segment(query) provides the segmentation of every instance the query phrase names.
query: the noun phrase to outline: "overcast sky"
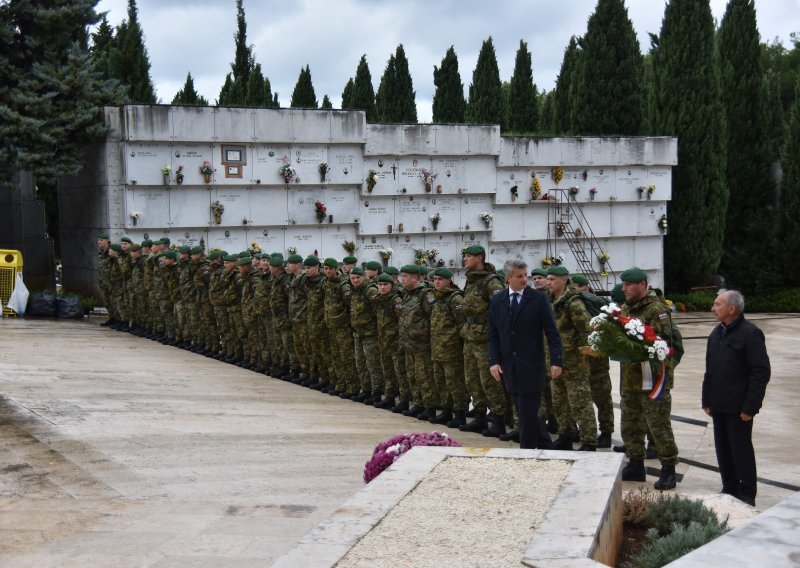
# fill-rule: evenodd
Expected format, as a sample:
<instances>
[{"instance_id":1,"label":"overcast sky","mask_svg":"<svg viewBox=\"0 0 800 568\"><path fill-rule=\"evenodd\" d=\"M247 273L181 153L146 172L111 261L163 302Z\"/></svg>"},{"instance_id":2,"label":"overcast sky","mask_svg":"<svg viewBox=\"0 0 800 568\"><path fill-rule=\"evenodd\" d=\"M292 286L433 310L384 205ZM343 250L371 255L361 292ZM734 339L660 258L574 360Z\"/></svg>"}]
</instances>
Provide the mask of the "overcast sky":
<instances>
[{"instance_id":1,"label":"overcast sky","mask_svg":"<svg viewBox=\"0 0 800 568\"><path fill-rule=\"evenodd\" d=\"M526 41L533 56L533 78L539 89L552 90L569 37L585 33L587 21L596 4L595 0L309 0L244 0L249 44L284 108L288 105L301 68L309 64L318 101L327 93L336 108L340 107L342 91L348 79L354 76L361 54L366 54L376 91L388 59L400 42L404 45L416 93L419 122L430 122L433 92L433 66L439 66L448 47L455 46L462 80L467 90L482 42L491 35L494 41L502 80L510 80L520 39ZM160 101L168 104L184 83L187 72L191 72L197 90L213 104L233 60L236 25L235 0L138 0L137 4L151 63L151 73ZM800 0L755 0L761 40L780 38L785 46L790 47L790 32L800 32ZM649 33L659 33L665 3L655 0L627 0L628 10L644 53L649 49ZM108 12L108 20L115 25L126 17L127 0L101 0L97 10ZM718 22L724 13L727 0L711 0L712 13Z\"/></svg>"}]
</instances>

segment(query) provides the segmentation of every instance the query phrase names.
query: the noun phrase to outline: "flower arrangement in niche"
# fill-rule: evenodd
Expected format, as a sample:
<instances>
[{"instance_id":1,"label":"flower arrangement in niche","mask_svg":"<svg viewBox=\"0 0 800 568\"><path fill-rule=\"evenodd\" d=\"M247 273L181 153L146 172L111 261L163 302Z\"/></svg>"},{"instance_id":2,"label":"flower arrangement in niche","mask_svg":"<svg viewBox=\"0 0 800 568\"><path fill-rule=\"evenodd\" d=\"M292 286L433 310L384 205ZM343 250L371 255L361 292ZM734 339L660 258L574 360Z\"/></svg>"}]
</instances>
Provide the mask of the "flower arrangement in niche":
<instances>
[{"instance_id":1,"label":"flower arrangement in niche","mask_svg":"<svg viewBox=\"0 0 800 568\"><path fill-rule=\"evenodd\" d=\"M663 231L665 235L668 233L668 223L667 218L665 214L663 214L657 223L658 223L658 227Z\"/></svg>"},{"instance_id":2,"label":"flower arrangement in niche","mask_svg":"<svg viewBox=\"0 0 800 568\"><path fill-rule=\"evenodd\" d=\"M562 180L564 176L564 172L563 168L560 167L556 167L551 170L551 176L554 182L557 184Z\"/></svg>"},{"instance_id":3,"label":"flower arrangement in niche","mask_svg":"<svg viewBox=\"0 0 800 568\"><path fill-rule=\"evenodd\" d=\"M285 183L288 184L295 180L296 176L296 172L291 166L288 156L283 156L283 163L278 170L279 175L283 178Z\"/></svg>"},{"instance_id":4,"label":"flower arrangement in niche","mask_svg":"<svg viewBox=\"0 0 800 568\"><path fill-rule=\"evenodd\" d=\"M325 205L319 201L315 201L315 215L319 223L322 223L325 219L327 215L327 209Z\"/></svg>"},{"instance_id":5,"label":"flower arrangement in niche","mask_svg":"<svg viewBox=\"0 0 800 568\"><path fill-rule=\"evenodd\" d=\"M557 266L562 264L564 260L564 255L561 253L550 257L543 257L542 262L542 268L548 268L553 266Z\"/></svg>"},{"instance_id":6,"label":"flower arrangement in niche","mask_svg":"<svg viewBox=\"0 0 800 568\"><path fill-rule=\"evenodd\" d=\"M446 433L432 432L430 433L417 433L397 435L377 445L370 460L365 463L363 478L365 483L369 483L393 463L402 455L415 446L440 446L461 447L460 443L448 437Z\"/></svg>"},{"instance_id":7,"label":"flower arrangement in niche","mask_svg":"<svg viewBox=\"0 0 800 568\"><path fill-rule=\"evenodd\" d=\"M492 214L488 212L480 212L479 217L484 223L487 229L488 228L489 228L492 222L493 218L493 214Z\"/></svg>"},{"instance_id":8,"label":"flower arrangement in niche","mask_svg":"<svg viewBox=\"0 0 800 568\"><path fill-rule=\"evenodd\" d=\"M210 208L215 220L215 224L221 224L221 217L225 209L224 205L220 201L215 201L211 204Z\"/></svg>"},{"instance_id":9,"label":"flower arrangement in niche","mask_svg":"<svg viewBox=\"0 0 800 568\"><path fill-rule=\"evenodd\" d=\"M593 201L598 191L596 187L592 187L589 191L590 199L591 200Z\"/></svg>"},{"instance_id":10,"label":"flower arrangement in niche","mask_svg":"<svg viewBox=\"0 0 800 568\"><path fill-rule=\"evenodd\" d=\"M354 242L352 241L345 240L342 244L343 249L347 252L352 255L355 251L356 250L356 246Z\"/></svg>"},{"instance_id":11,"label":"flower arrangement in niche","mask_svg":"<svg viewBox=\"0 0 800 568\"><path fill-rule=\"evenodd\" d=\"M610 255L605 251L601 251L597 257L601 268L600 277L604 277L608 276L606 269L607 264L610 259Z\"/></svg>"},{"instance_id":12,"label":"flower arrangement in niche","mask_svg":"<svg viewBox=\"0 0 800 568\"><path fill-rule=\"evenodd\" d=\"M372 192L374 188L378 181L378 173L374 170L369 170L366 180L368 192Z\"/></svg>"},{"instance_id":13,"label":"flower arrangement in niche","mask_svg":"<svg viewBox=\"0 0 800 568\"><path fill-rule=\"evenodd\" d=\"M533 200L538 200L541 195L541 185L538 179L534 173L533 178L530 188L531 194Z\"/></svg>"},{"instance_id":14,"label":"flower arrangement in niche","mask_svg":"<svg viewBox=\"0 0 800 568\"><path fill-rule=\"evenodd\" d=\"M438 229L438 225L441 219L441 216L438 212L436 213L430 217L431 223L433 230L437 230Z\"/></svg>"},{"instance_id":15,"label":"flower arrangement in niche","mask_svg":"<svg viewBox=\"0 0 800 568\"><path fill-rule=\"evenodd\" d=\"M653 184L652 184L647 187L647 199L649 200L654 192L656 188L657 187Z\"/></svg>"},{"instance_id":16,"label":"flower arrangement in niche","mask_svg":"<svg viewBox=\"0 0 800 568\"><path fill-rule=\"evenodd\" d=\"M639 199L642 199L644 194L647 189L646 186L640 186L636 188L639 195Z\"/></svg>"},{"instance_id":17,"label":"flower arrangement in niche","mask_svg":"<svg viewBox=\"0 0 800 568\"><path fill-rule=\"evenodd\" d=\"M287 248L288 255L293 255L297 254L297 247L292 246Z\"/></svg>"},{"instance_id":18,"label":"flower arrangement in niche","mask_svg":"<svg viewBox=\"0 0 800 568\"><path fill-rule=\"evenodd\" d=\"M423 167L421 170L423 177L423 181L425 188L425 192L431 192L432 186L431 188L432 181L438 177L438 174L434 174L429 170Z\"/></svg>"},{"instance_id":19,"label":"flower arrangement in niche","mask_svg":"<svg viewBox=\"0 0 800 568\"><path fill-rule=\"evenodd\" d=\"M329 167L327 163L323 162L318 165L318 170L320 174L320 180L323 184L326 180L326 177L329 170Z\"/></svg>"},{"instance_id":20,"label":"flower arrangement in niche","mask_svg":"<svg viewBox=\"0 0 800 568\"><path fill-rule=\"evenodd\" d=\"M383 260L388 260L392 257L393 253L393 249L391 248L388 248L384 249L380 249L379 254Z\"/></svg>"},{"instance_id":21,"label":"flower arrangement in niche","mask_svg":"<svg viewBox=\"0 0 800 568\"><path fill-rule=\"evenodd\" d=\"M183 183L184 179L184 175L183 171L184 167L181 163L176 171L176 181L179 185Z\"/></svg>"},{"instance_id":22,"label":"flower arrangement in niche","mask_svg":"<svg viewBox=\"0 0 800 568\"><path fill-rule=\"evenodd\" d=\"M257 254L261 252L261 248L260 244L254 241L250 245L249 250L253 255Z\"/></svg>"},{"instance_id":23,"label":"flower arrangement in niche","mask_svg":"<svg viewBox=\"0 0 800 568\"><path fill-rule=\"evenodd\" d=\"M170 181L170 173L172 169L170 165L164 165L161 169L162 176L163 178L163 182L165 185L169 185Z\"/></svg>"},{"instance_id":24,"label":"flower arrangement in niche","mask_svg":"<svg viewBox=\"0 0 800 568\"><path fill-rule=\"evenodd\" d=\"M214 171L215 171L212 167L210 161L205 160L201 166L199 167L200 173L204 176L204 180L207 184L211 182L211 177Z\"/></svg>"},{"instance_id":25,"label":"flower arrangement in niche","mask_svg":"<svg viewBox=\"0 0 800 568\"><path fill-rule=\"evenodd\" d=\"M511 200L512 202L516 202L518 198L518 186L515 185L510 188Z\"/></svg>"},{"instance_id":26,"label":"flower arrangement in niche","mask_svg":"<svg viewBox=\"0 0 800 568\"><path fill-rule=\"evenodd\" d=\"M142 212L138 211L132 211L130 214L132 221L133 226L136 226L139 218L142 216Z\"/></svg>"},{"instance_id":27,"label":"flower arrangement in niche","mask_svg":"<svg viewBox=\"0 0 800 568\"><path fill-rule=\"evenodd\" d=\"M574 186L569 189L569 195L573 197L573 198L577 196L580 192L580 188L576 186Z\"/></svg>"}]
</instances>

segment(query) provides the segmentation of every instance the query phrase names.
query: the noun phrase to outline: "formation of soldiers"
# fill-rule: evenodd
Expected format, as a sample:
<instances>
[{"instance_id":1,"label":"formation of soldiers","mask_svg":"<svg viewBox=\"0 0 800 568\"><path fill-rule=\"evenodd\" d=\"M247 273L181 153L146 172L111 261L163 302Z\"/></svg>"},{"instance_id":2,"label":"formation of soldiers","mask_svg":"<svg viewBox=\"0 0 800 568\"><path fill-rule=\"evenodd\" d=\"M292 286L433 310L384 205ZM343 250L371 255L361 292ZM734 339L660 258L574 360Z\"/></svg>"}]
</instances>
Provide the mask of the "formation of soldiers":
<instances>
[{"instance_id":1,"label":"formation of soldiers","mask_svg":"<svg viewBox=\"0 0 800 568\"><path fill-rule=\"evenodd\" d=\"M506 286L502 272L486 261L485 248L475 245L464 249L465 288L455 285L452 271L442 266L431 271L415 263L398 269L367 261L362 268L354 256L337 259L248 252L232 254L217 250L206 255L202 247L172 247L169 238L132 243L127 237L117 244L109 244L108 235L99 235L99 283L105 295L110 319L102 325L159 341L333 395L460 430L518 441L516 410L502 385L489 374L487 346L488 309L492 296ZM570 274L564 266L532 270L532 286L549 295L564 350L564 374L546 387L539 415L551 434L557 433L556 449L590 451L610 447L614 421L608 359L581 355L590 331L587 299L603 302L590 293L586 277Z\"/></svg>"}]
</instances>

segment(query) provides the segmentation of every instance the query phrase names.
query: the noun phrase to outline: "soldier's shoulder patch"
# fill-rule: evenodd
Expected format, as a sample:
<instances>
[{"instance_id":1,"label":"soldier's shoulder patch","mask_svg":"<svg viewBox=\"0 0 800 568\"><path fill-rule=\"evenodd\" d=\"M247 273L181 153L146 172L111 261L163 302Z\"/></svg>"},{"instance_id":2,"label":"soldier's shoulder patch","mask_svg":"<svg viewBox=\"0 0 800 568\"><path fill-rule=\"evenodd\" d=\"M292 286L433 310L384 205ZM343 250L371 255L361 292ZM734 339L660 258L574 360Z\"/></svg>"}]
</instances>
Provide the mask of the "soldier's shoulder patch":
<instances>
[{"instance_id":1,"label":"soldier's shoulder patch","mask_svg":"<svg viewBox=\"0 0 800 568\"><path fill-rule=\"evenodd\" d=\"M429 303L434 303L436 300L434 295L430 294L427 297L428 304Z\"/></svg>"},{"instance_id":2,"label":"soldier's shoulder patch","mask_svg":"<svg viewBox=\"0 0 800 568\"><path fill-rule=\"evenodd\" d=\"M503 290L502 288L500 289L498 289L492 292L492 295L495 295Z\"/></svg>"},{"instance_id":3,"label":"soldier's shoulder patch","mask_svg":"<svg viewBox=\"0 0 800 568\"><path fill-rule=\"evenodd\" d=\"M459 303L455 303L454 305L454 309L457 310L461 310L463 306L463 304Z\"/></svg>"},{"instance_id":4,"label":"soldier's shoulder patch","mask_svg":"<svg viewBox=\"0 0 800 568\"><path fill-rule=\"evenodd\" d=\"M668 318L668 314L666 313L660 313L658 316L659 319L664 319Z\"/></svg>"},{"instance_id":5,"label":"soldier's shoulder patch","mask_svg":"<svg viewBox=\"0 0 800 568\"><path fill-rule=\"evenodd\" d=\"M344 296L348 297L352 295L352 290L348 289L344 291Z\"/></svg>"}]
</instances>

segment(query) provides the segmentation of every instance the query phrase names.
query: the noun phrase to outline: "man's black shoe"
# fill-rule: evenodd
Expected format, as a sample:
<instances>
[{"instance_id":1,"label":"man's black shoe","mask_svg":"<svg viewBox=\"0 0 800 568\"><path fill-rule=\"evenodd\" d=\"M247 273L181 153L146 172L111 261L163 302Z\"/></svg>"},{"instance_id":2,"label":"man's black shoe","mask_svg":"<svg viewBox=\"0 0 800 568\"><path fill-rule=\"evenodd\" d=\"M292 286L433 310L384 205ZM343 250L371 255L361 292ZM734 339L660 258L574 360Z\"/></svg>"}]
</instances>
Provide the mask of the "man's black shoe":
<instances>
[{"instance_id":1,"label":"man's black shoe","mask_svg":"<svg viewBox=\"0 0 800 568\"><path fill-rule=\"evenodd\" d=\"M576 450L579 451L585 451L594 452L596 451L596 447L590 445L584 444L583 444Z\"/></svg>"},{"instance_id":2,"label":"man's black shoe","mask_svg":"<svg viewBox=\"0 0 800 568\"><path fill-rule=\"evenodd\" d=\"M430 421L436 417L436 409L433 407L428 407L422 412L416 416L420 420Z\"/></svg>"},{"instance_id":3,"label":"man's black shoe","mask_svg":"<svg viewBox=\"0 0 800 568\"><path fill-rule=\"evenodd\" d=\"M573 451L573 444L571 436L561 436L553 442L553 450L569 451Z\"/></svg>"},{"instance_id":4,"label":"man's black shoe","mask_svg":"<svg viewBox=\"0 0 800 568\"><path fill-rule=\"evenodd\" d=\"M629 481L642 482L646 481L646 473L643 461L639 460L631 460L622 470L622 481Z\"/></svg>"},{"instance_id":5,"label":"man's black shoe","mask_svg":"<svg viewBox=\"0 0 800 568\"><path fill-rule=\"evenodd\" d=\"M355 402L363 402L369 398L371 394L365 391L363 391L358 394L354 396L353 396L352 400Z\"/></svg>"},{"instance_id":6,"label":"man's black shoe","mask_svg":"<svg viewBox=\"0 0 800 568\"><path fill-rule=\"evenodd\" d=\"M465 432L470 432L481 433L487 426L487 422L485 414L476 416L471 422L466 424L458 426L459 430Z\"/></svg>"},{"instance_id":7,"label":"man's black shoe","mask_svg":"<svg viewBox=\"0 0 800 568\"><path fill-rule=\"evenodd\" d=\"M466 424L466 413L462 412L455 412L453 416L452 420L447 422L446 426L450 428L458 428L461 426Z\"/></svg>"},{"instance_id":8,"label":"man's black shoe","mask_svg":"<svg viewBox=\"0 0 800 568\"><path fill-rule=\"evenodd\" d=\"M402 412L403 416L416 417L420 414L425 411L425 407L415 405L410 408Z\"/></svg>"},{"instance_id":9,"label":"man's black shoe","mask_svg":"<svg viewBox=\"0 0 800 568\"><path fill-rule=\"evenodd\" d=\"M611 433L601 432L597 439L596 444L597 442L597 448L611 448Z\"/></svg>"},{"instance_id":10,"label":"man's black shoe","mask_svg":"<svg viewBox=\"0 0 800 568\"><path fill-rule=\"evenodd\" d=\"M453 417L453 413L447 410L443 410L440 414L436 415L428 421L434 424L441 424L443 425L448 423Z\"/></svg>"},{"instance_id":11,"label":"man's black shoe","mask_svg":"<svg viewBox=\"0 0 800 568\"><path fill-rule=\"evenodd\" d=\"M612 449L613 449L614 452L621 453L625 453L626 451L626 446L623 444L619 445L614 445Z\"/></svg>"},{"instance_id":12,"label":"man's black shoe","mask_svg":"<svg viewBox=\"0 0 800 568\"><path fill-rule=\"evenodd\" d=\"M362 402L367 405L373 406L376 404L381 402L382 397L382 393L374 393L374 394Z\"/></svg>"},{"instance_id":13,"label":"man's black shoe","mask_svg":"<svg viewBox=\"0 0 800 568\"><path fill-rule=\"evenodd\" d=\"M405 413L403 412L409 409L409 402L407 401L400 401L389 410L393 413Z\"/></svg>"},{"instance_id":14,"label":"man's black shoe","mask_svg":"<svg viewBox=\"0 0 800 568\"><path fill-rule=\"evenodd\" d=\"M395 397L387 397L380 401L374 403L373 406L380 409L392 409L395 405Z\"/></svg>"},{"instance_id":15,"label":"man's black shoe","mask_svg":"<svg viewBox=\"0 0 800 568\"><path fill-rule=\"evenodd\" d=\"M555 416L549 416L547 422L547 429L548 433L553 434L557 434L559 429L558 422Z\"/></svg>"},{"instance_id":16,"label":"man's black shoe","mask_svg":"<svg viewBox=\"0 0 800 568\"><path fill-rule=\"evenodd\" d=\"M657 490L665 490L674 489L676 486L676 482L675 465L662 465L659 479L654 484L654 488Z\"/></svg>"},{"instance_id":17,"label":"man's black shoe","mask_svg":"<svg viewBox=\"0 0 800 568\"><path fill-rule=\"evenodd\" d=\"M519 430L515 429L499 436L500 441L512 441L519 442Z\"/></svg>"},{"instance_id":18,"label":"man's black shoe","mask_svg":"<svg viewBox=\"0 0 800 568\"><path fill-rule=\"evenodd\" d=\"M506 433L504 418L500 416L495 416L495 418L491 425L482 431L481 434L486 437L494 437L498 438L502 435Z\"/></svg>"}]
</instances>

